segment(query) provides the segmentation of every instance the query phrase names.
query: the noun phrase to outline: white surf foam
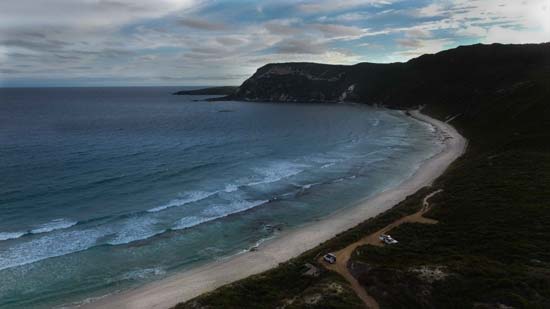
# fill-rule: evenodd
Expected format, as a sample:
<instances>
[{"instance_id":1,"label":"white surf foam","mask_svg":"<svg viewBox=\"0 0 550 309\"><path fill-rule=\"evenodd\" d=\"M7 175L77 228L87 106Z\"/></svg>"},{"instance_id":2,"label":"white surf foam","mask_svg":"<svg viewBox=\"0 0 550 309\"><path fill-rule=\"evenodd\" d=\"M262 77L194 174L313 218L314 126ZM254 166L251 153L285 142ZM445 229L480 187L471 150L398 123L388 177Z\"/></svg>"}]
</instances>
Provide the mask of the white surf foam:
<instances>
[{"instance_id":1,"label":"white surf foam","mask_svg":"<svg viewBox=\"0 0 550 309\"><path fill-rule=\"evenodd\" d=\"M323 169L328 168L335 165L334 161L333 163L331 163L325 164L320 167Z\"/></svg>"},{"instance_id":2,"label":"white surf foam","mask_svg":"<svg viewBox=\"0 0 550 309\"><path fill-rule=\"evenodd\" d=\"M166 204L147 210L147 212L157 212L162 211L169 208L176 207L180 207L190 203L196 202L202 200L219 193L219 191L210 192L200 191L196 191L192 192L186 193L186 197L179 199L175 199Z\"/></svg>"},{"instance_id":3,"label":"white surf foam","mask_svg":"<svg viewBox=\"0 0 550 309\"><path fill-rule=\"evenodd\" d=\"M24 232L0 232L0 241L12 239L16 239L28 233Z\"/></svg>"},{"instance_id":4,"label":"white surf foam","mask_svg":"<svg viewBox=\"0 0 550 309\"><path fill-rule=\"evenodd\" d=\"M159 267L156 267L152 268L138 269L127 272L122 275L121 275L120 279L125 280L135 280L148 278L154 276L158 276L166 274L166 272L163 268ZM119 280L114 281L118 283Z\"/></svg>"},{"instance_id":5,"label":"white surf foam","mask_svg":"<svg viewBox=\"0 0 550 309\"><path fill-rule=\"evenodd\" d=\"M77 223L63 219L56 219L33 230L34 237L30 237L28 241L13 245L0 252L0 270L37 262L46 259L83 251L103 243L114 245L121 245L149 238L167 231L162 225L158 218L147 216L136 216L104 226L80 230L58 231L72 226ZM256 201L238 201L223 205L213 205L197 216L184 217L175 223L172 229L185 229L210 221L238 213L268 202L267 200L258 200ZM1 232L0 240L4 240L17 238L28 233L22 232ZM196 194L193 198L197 200L214 193L206 193L201 195ZM101 239L107 239L106 243Z\"/></svg>"},{"instance_id":6,"label":"white surf foam","mask_svg":"<svg viewBox=\"0 0 550 309\"><path fill-rule=\"evenodd\" d=\"M238 190L238 186L234 184L229 184L225 187L224 191L228 193L233 192L237 190Z\"/></svg>"},{"instance_id":7,"label":"white surf foam","mask_svg":"<svg viewBox=\"0 0 550 309\"><path fill-rule=\"evenodd\" d=\"M78 222L63 218L58 218L60 219L55 219L49 222L45 223L30 231L31 234L35 234L46 233L51 232L56 230L65 229L73 226L77 224Z\"/></svg>"},{"instance_id":8,"label":"white surf foam","mask_svg":"<svg viewBox=\"0 0 550 309\"><path fill-rule=\"evenodd\" d=\"M112 245L116 245L127 244L135 241L147 239L161 233L165 232L166 230L162 228L157 227L158 220L154 218L150 217L133 217L127 219L123 222L116 225L117 231L113 239L107 242L108 244Z\"/></svg>"},{"instance_id":9,"label":"white surf foam","mask_svg":"<svg viewBox=\"0 0 550 309\"><path fill-rule=\"evenodd\" d=\"M266 167L259 168L255 168L254 171L258 174L262 176L261 180L251 182L246 185L248 186L252 186L277 182L281 180L298 174L304 171L309 166L304 164L299 164L288 162L277 162L270 165Z\"/></svg>"},{"instance_id":10,"label":"white surf foam","mask_svg":"<svg viewBox=\"0 0 550 309\"><path fill-rule=\"evenodd\" d=\"M307 190L313 187L314 186L322 184L320 183L309 183L311 184L306 184L301 186L302 189Z\"/></svg>"},{"instance_id":11,"label":"white surf foam","mask_svg":"<svg viewBox=\"0 0 550 309\"><path fill-rule=\"evenodd\" d=\"M61 256L86 250L98 245L104 244L119 245L149 238L165 231L157 226L158 219L150 217L132 217L126 219L122 222L118 221L111 224L80 230L67 230L59 231L59 228L52 230L56 231L51 233L45 233L52 228L43 227L43 231L33 237L29 237L28 241L21 242L0 251L0 270L32 263L46 259ZM110 239L106 243L102 239ZM61 227L60 223L57 227Z\"/></svg>"},{"instance_id":12,"label":"white surf foam","mask_svg":"<svg viewBox=\"0 0 550 309\"><path fill-rule=\"evenodd\" d=\"M89 229L87 230L82 230L68 231L59 233L49 234L24 242L15 245L0 251L0 270L32 263L49 258L60 256L76 252L85 250L95 245L98 238L105 236L105 231L97 229Z\"/></svg>"},{"instance_id":13,"label":"white surf foam","mask_svg":"<svg viewBox=\"0 0 550 309\"><path fill-rule=\"evenodd\" d=\"M180 219L176 222L172 228L174 230L179 230L189 228L200 224L214 219L210 218L209 218L194 216L188 216L190 217L185 217Z\"/></svg>"},{"instance_id":14,"label":"white surf foam","mask_svg":"<svg viewBox=\"0 0 550 309\"><path fill-rule=\"evenodd\" d=\"M200 216L191 216L182 218L176 222L176 224L171 228L174 230L179 230L189 228L207 222L222 218L234 214L245 211L258 206L264 204L268 202L268 200L257 200L255 201L238 201L231 203L227 205L214 205L203 211Z\"/></svg>"}]
</instances>

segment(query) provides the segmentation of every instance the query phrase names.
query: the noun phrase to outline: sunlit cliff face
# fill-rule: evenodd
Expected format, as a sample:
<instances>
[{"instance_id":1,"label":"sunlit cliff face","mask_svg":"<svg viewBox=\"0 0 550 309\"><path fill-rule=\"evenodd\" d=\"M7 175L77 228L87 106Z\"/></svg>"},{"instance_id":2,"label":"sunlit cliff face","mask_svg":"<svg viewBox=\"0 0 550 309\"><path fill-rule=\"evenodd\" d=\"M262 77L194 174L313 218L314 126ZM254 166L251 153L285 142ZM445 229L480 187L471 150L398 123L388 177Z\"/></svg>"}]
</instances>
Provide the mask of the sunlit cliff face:
<instances>
[{"instance_id":1,"label":"sunlit cliff face","mask_svg":"<svg viewBox=\"0 0 550 309\"><path fill-rule=\"evenodd\" d=\"M385 0L298 1L294 0L263 1L243 0L226 1L216 0L20 0L0 2L0 86L43 85L191 85L239 84L260 66L270 62L303 61L350 64L363 61L376 62L404 61L425 53L431 53L461 45L479 43L534 43L550 41L550 0L459 0L437 1Z\"/></svg>"}]
</instances>

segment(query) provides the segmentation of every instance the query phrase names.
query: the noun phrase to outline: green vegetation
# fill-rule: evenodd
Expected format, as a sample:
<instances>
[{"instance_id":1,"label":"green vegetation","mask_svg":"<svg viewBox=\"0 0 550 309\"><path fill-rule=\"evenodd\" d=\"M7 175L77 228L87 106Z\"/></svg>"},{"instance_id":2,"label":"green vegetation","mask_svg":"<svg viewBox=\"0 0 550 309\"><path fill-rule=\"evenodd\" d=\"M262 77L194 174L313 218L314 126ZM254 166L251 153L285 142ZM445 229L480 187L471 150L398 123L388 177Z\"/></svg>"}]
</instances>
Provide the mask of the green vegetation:
<instances>
[{"instance_id":1,"label":"green vegetation","mask_svg":"<svg viewBox=\"0 0 550 309\"><path fill-rule=\"evenodd\" d=\"M426 215L439 221L436 225L403 224L390 233L400 241L398 245L383 247L364 246L357 249L352 258L352 273L383 308L498 308L502 305L520 308L550 308L550 44L521 46L471 46L422 57L409 62L405 68L391 64L373 85L367 83L359 90L367 102L384 102L387 106L400 107L427 104L425 112L441 120L456 116L452 123L470 140L468 152L451 166L432 188L424 188L391 210L371 219L275 269L226 286L181 305L177 308L283 308L289 299L301 299L310 291L320 289L328 298L317 303L323 308L352 308L360 304L342 280L333 274L326 272L315 278L301 276L304 263L314 263L318 254L339 249L403 216L419 209L423 196L437 188L445 190L431 199L432 210ZM327 289L329 282L337 282L344 287L345 293L331 294ZM286 308L311 308L316 307L301 301L296 301ZM363 77L371 81L370 72ZM373 64L363 64L372 69Z\"/></svg>"},{"instance_id":2,"label":"green vegetation","mask_svg":"<svg viewBox=\"0 0 550 309\"><path fill-rule=\"evenodd\" d=\"M222 288L212 293L207 294L184 304L180 304L174 307L178 309L185 308L290 308L362 308L362 303L348 287L344 280L337 275L329 272L324 272L317 278L301 275L307 269L301 264L290 262L282 265L275 270L251 277Z\"/></svg>"},{"instance_id":3,"label":"green vegetation","mask_svg":"<svg viewBox=\"0 0 550 309\"><path fill-rule=\"evenodd\" d=\"M365 271L356 274L359 280L383 307L394 308L497 308L500 304L520 308L550 308L550 193L550 69L545 65L521 74L521 79L487 93L480 93L460 114L455 124L470 140L470 146L466 155L456 162L436 183L444 191L430 200L434 206L427 216L440 221L437 225L405 224L395 229L391 234L401 242L397 246L378 248L367 246L357 249L352 259ZM441 270L446 276L440 280L423 280L416 270L422 267ZM427 105L428 112L443 119L450 115L445 103Z\"/></svg>"},{"instance_id":4,"label":"green vegetation","mask_svg":"<svg viewBox=\"0 0 550 309\"><path fill-rule=\"evenodd\" d=\"M550 213L550 152L537 152L517 148L483 157L473 158L465 157L457 168L439 181L445 192L431 199L435 207L427 216L439 220L439 225L405 224L395 229L391 234L401 242L396 246L380 247L364 246L355 252L354 261L369 264L369 269L358 276L360 281L377 300L387 307L422 307L427 303L436 308L471 308L474 303L495 304L499 303L515 307L546 308L550 306ZM411 270L421 266L441 267L448 277L430 285L423 281ZM415 293L401 293L404 289Z\"/></svg>"}]
</instances>

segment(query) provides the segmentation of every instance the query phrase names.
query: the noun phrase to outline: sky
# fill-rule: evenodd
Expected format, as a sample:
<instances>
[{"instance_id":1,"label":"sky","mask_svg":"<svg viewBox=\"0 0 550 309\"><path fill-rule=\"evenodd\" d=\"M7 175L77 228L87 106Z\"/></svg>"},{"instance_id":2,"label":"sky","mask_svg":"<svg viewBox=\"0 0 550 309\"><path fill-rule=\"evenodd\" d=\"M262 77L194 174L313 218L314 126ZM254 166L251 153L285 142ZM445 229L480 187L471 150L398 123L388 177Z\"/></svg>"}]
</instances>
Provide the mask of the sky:
<instances>
[{"instance_id":1,"label":"sky","mask_svg":"<svg viewBox=\"0 0 550 309\"><path fill-rule=\"evenodd\" d=\"M264 1L238 0L232 1L198 0L0 0L0 87L65 86L239 85L265 63L300 61L340 64L402 62L423 54L475 43L537 43L550 41L550 0L447 0L443 1L377 0L326 0L310 1L270 0Z\"/></svg>"}]
</instances>

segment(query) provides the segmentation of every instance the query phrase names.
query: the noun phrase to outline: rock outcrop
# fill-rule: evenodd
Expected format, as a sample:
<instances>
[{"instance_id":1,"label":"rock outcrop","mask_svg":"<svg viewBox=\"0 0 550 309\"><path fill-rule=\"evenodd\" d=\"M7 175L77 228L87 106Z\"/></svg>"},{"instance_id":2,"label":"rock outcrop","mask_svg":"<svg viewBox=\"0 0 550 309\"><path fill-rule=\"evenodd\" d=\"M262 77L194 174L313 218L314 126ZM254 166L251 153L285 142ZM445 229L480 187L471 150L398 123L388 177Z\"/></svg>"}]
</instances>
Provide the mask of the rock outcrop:
<instances>
[{"instance_id":1,"label":"rock outcrop","mask_svg":"<svg viewBox=\"0 0 550 309\"><path fill-rule=\"evenodd\" d=\"M341 96L349 86L346 87L346 73L348 68L344 66L309 63L284 63L280 64L269 64L262 67L250 78L243 83L236 92L234 96L236 98L253 101L297 102L337 102Z\"/></svg>"}]
</instances>

